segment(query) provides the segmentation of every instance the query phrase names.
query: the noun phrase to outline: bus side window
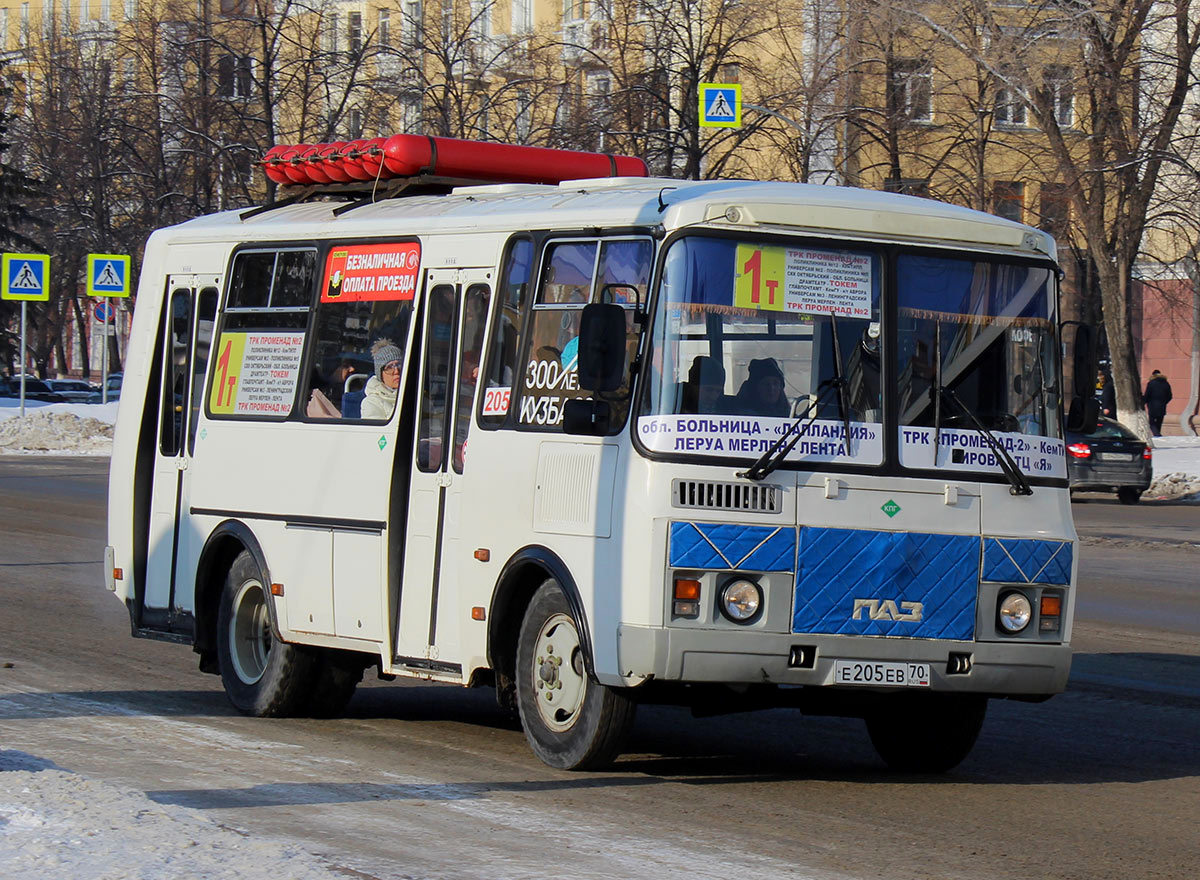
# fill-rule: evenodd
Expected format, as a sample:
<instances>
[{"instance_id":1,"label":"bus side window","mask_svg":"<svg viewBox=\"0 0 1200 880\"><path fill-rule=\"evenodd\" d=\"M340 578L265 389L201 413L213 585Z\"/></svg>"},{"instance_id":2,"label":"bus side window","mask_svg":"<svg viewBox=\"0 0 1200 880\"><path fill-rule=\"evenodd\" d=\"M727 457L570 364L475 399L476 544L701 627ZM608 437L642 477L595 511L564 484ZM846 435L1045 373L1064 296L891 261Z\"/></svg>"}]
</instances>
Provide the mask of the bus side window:
<instances>
[{"instance_id":1,"label":"bus side window","mask_svg":"<svg viewBox=\"0 0 1200 880\"><path fill-rule=\"evenodd\" d=\"M192 326L192 290L184 288L172 291L167 318L165 380L162 387L163 401L161 413L160 451L163 456L177 456L181 450L184 416L184 402L186 395L190 362Z\"/></svg>"},{"instance_id":2,"label":"bus side window","mask_svg":"<svg viewBox=\"0 0 1200 880\"><path fill-rule=\"evenodd\" d=\"M423 373L418 428L417 464L420 471L431 472L440 471L443 465L449 400L448 378L454 350L455 288L450 285L438 285L431 290L428 297L429 312L425 342L425 361Z\"/></svg>"},{"instance_id":3,"label":"bus side window","mask_svg":"<svg viewBox=\"0 0 1200 880\"><path fill-rule=\"evenodd\" d=\"M518 239L511 244L503 270L492 327L487 365L481 377L483 392L479 418L480 426L487 428L497 428L507 422L520 352L521 319L527 302L534 250L532 240Z\"/></svg>"},{"instance_id":4,"label":"bus side window","mask_svg":"<svg viewBox=\"0 0 1200 880\"><path fill-rule=\"evenodd\" d=\"M203 402L203 385L211 348L219 292L213 287L206 287L201 290L198 297L197 317L193 358L188 441L189 454L194 454L195 444L199 415Z\"/></svg>"},{"instance_id":5,"label":"bus side window","mask_svg":"<svg viewBox=\"0 0 1200 880\"><path fill-rule=\"evenodd\" d=\"M489 296L489 290L485 285L477 284L467 289L461 337L461 352L458 373L458 396L455 413L454 452L452 464L456 473L463 473L466 445L479 371L480 354L484 336Z\"/></svg>"}]
</instances>

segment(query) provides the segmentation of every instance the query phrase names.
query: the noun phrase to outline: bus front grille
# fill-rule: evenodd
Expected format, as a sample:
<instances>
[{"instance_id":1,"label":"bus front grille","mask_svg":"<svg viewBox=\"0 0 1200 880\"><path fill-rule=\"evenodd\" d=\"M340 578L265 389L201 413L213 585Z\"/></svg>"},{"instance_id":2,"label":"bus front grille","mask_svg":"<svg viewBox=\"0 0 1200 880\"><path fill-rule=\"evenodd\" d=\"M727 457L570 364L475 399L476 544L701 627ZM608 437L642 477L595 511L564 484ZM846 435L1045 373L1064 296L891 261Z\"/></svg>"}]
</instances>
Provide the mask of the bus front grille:
<instances>
[{"instance_id":1,"label":"bus front grille","mask_svg":"<svg viewBox=\"0 0 1200 880\"><path fill-rule=\"evenodd\" d=\"M778 513L781 508L781 490L779 486L761 484L737 483L676 479L672 485L674 506L682 508L739 511L762 513Z\"/></svg>"}]
</instances>

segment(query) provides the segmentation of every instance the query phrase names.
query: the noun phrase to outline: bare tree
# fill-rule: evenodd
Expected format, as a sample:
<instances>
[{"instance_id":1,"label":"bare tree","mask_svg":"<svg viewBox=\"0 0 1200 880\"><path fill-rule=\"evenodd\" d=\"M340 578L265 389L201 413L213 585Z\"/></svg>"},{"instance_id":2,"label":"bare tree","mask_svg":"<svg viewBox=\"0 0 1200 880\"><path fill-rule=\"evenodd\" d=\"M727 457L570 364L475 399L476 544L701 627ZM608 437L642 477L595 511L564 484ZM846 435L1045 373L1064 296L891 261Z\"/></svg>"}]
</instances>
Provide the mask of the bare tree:
<instances>
[{"instance_id":1,"label":"bare tree","mask_svg":"<svg viewBox=\"0 0 1200 880\"><path fill-rule=\"evenodd\" d=\"M1170 161L1200 42L1200 19L1189 0L1079 0L1025 7L993 31L1003 41L1004 66L965 43L922 3L914 3L907 14L939 35L950 46L988 67L997 80L1023 101L1044 139L1046 154L1065 190L1096 275L1114 375L1118 416L1146 437L1149 425L1141 406L1140 376L1135 351L1130 293L1133 268L1139 254L1164 165ZM980 0L972 0L982 15L989 7Z\"/></svg>"}]
</instances>

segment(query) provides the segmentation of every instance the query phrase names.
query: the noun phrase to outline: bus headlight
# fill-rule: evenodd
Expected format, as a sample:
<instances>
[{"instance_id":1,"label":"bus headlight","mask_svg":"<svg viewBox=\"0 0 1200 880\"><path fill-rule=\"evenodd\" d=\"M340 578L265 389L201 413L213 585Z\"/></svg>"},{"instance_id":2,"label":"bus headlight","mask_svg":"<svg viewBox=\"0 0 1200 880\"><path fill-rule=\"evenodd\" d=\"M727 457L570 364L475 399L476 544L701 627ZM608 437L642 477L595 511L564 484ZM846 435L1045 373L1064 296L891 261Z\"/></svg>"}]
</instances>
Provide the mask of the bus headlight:
<instances>
[{"instance_id":1,"label":"bus headlight","mask_svg":"<svg viewBox=\"0 0 1200 880\"><path fill-rule=\"evenodd\" d=\"M721 590L719 596L719 606L722 613L730 620L737 623L746 623L757 616L762 606L763 596L761 588L753 582L745 579L729 581Z\"/></svg>"},{"instance_id":2,"label":"bus headlight","mask_svg":"<svg viewBox=\"0 0 1200 880\"><path fill-rule=\"evenodd\" d=\"M1027 627L1032 617L1032 606L1027 596L1021 592L1013 591L1002 596L998 608L998 619L1002 628L1009 633L1019 633Z\"/></svg>"}]
</instances>

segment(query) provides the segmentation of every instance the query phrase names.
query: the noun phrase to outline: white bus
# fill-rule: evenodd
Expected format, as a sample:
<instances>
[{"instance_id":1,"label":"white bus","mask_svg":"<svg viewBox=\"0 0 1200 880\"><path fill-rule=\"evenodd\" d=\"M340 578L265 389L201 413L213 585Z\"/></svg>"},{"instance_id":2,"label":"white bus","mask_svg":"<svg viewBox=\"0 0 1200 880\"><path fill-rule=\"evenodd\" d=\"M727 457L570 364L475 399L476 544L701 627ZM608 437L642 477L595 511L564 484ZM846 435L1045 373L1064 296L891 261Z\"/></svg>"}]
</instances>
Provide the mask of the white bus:
<instances>
[{"instance_id":1,"label":"white bus","mask_svg":"<svg viewBox=\"0 0 1200 880\"><path fill-rule=\"evenodd\" d=\"M500 704L518 713L535 754L555 768L595 768L617 756L638 702L682 703L710 713L777 706L863 718L881 758L894 767L941 771L957 764L974 745L990 698L1042 701L1066 687L1077 562L1062 435L1064 398L1080 422L1092 415L1088 345L1066 366L1080 381L1064 395L1054 239L1036 229L936 201L848 188L747 181L689 181L620 177L537 184L503 182L348 202L325 196L209 216L155 232L146 245L111 466L106 584L128 608L133 635L189 644L243 714L333 716L344 707L364 672L495 688Z\"/></svg>"}]
</instances>

